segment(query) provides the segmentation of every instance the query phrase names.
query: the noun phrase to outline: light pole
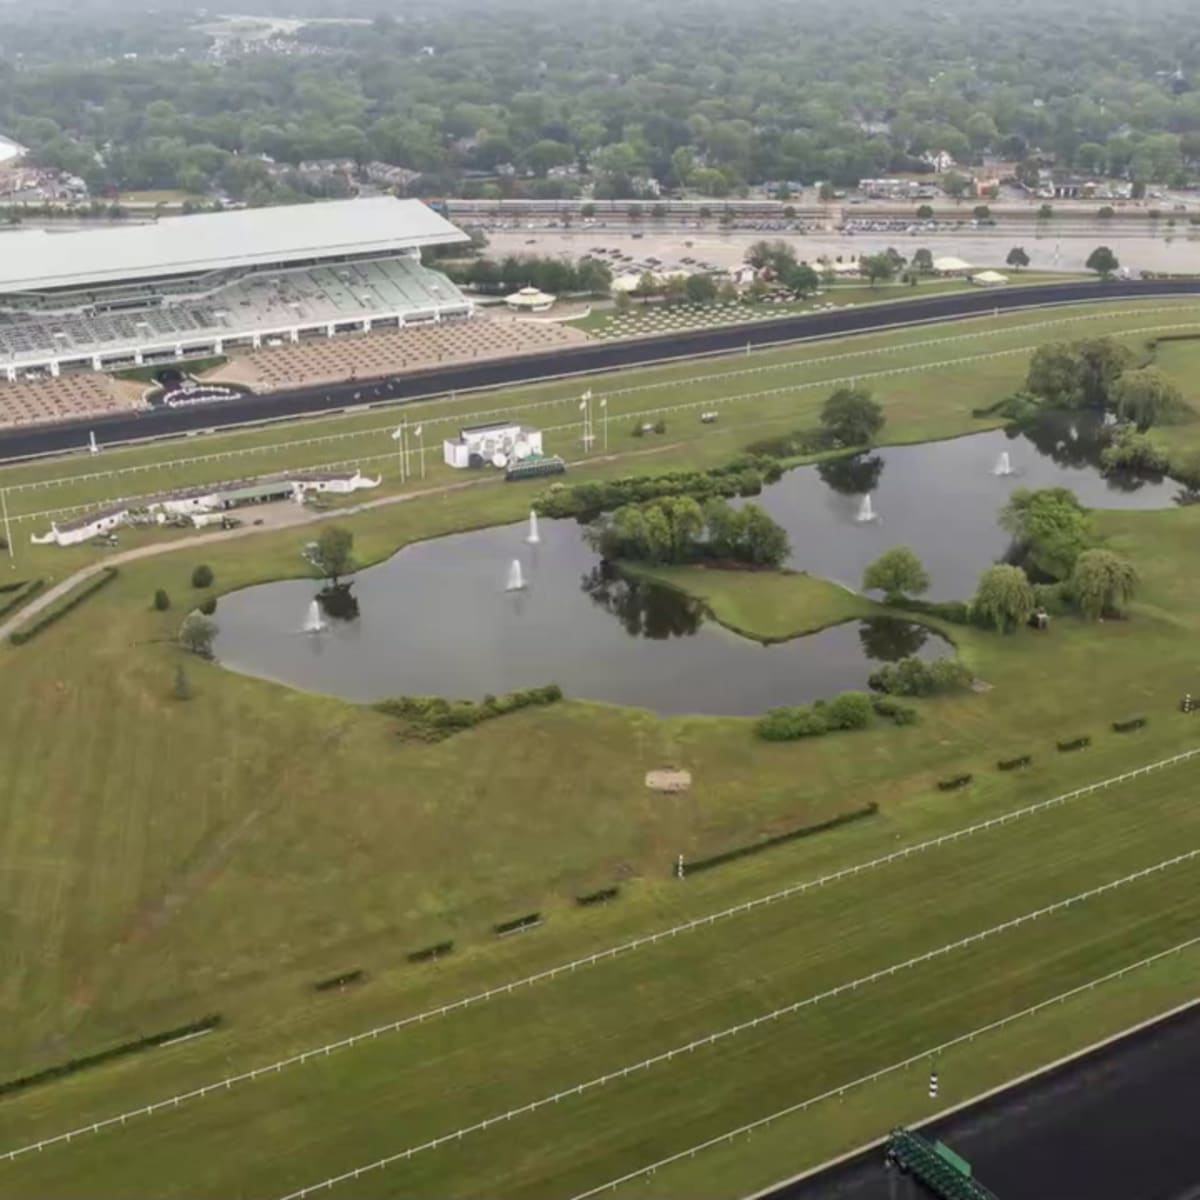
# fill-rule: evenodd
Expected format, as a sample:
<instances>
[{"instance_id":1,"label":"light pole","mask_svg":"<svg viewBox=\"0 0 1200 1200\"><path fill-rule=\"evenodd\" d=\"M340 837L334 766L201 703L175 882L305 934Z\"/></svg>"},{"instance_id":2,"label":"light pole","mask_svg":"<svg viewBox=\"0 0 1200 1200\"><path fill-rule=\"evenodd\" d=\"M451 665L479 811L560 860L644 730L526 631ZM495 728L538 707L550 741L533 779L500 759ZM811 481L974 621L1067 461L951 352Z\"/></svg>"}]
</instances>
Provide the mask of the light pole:
<instances>
[{"instance_id":1,"label":"light pole","mask_svg":"<svg viewBox=\"0 0 1200 1200\"><path fill-rule=\"evenodd\" d=\"M608 438L608 424L607 401L607 397L601 397L599 404L602 411L603 429L603 448L606 453L609 445Z\"/></svg>"},{"instance_id":2,"label":"light pole","mask_svg":"<svg viewBox=\"0 0 1200 1200\"><path fill-rule=\"evenodd\" d=\"M392 438L398 443L398 456L399 478L402 485L406 481L404 446L405 427L403 420L393 433Z\"/></svg>"},{"instance_id":3,"label":"light pole","mask_svg":"<svg viewBox=\"0 0 1200 1200\"><path fill-rule=\"evenodd\" d=\"M419 446L420 478L424 481L425 475L425 469L423 439L423 426L419 424L414 427L414 433L418 441Z\"/></svg>"},{"instance_id":4,"label":"light pole","mask_svg":"<svg viewBox=\"0 0 1200 1200\"><path fill-rule=\"evenodd\" d=\"M0 490L0 508L2 508L5 534L6 541L12 569L15 569L15 553L11 530L7 505L7 488Z\"/></svg>"},{"instance_id":5,"label":"light pole","mask_svg":"<svg viewBox=\"0 0 1200 1200\"><path fill-rule=\"evenodd\" d=\"M583 424L583 435L582 439L585 452L590 452L594 439L591 408L592 394L590 388L582 397L579 406L584 415Z\"/></svg>"}]
</instances>

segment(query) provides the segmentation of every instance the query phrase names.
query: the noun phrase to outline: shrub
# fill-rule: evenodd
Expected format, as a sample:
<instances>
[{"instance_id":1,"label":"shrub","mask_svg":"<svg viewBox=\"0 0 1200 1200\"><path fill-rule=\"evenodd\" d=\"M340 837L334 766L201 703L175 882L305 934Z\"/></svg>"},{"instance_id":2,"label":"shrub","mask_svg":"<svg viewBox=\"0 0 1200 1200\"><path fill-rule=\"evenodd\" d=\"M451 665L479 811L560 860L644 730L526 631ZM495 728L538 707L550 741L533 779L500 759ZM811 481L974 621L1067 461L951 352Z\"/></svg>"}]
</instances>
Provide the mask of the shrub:
<instances>
[{"instance_id":1,"label":"shrub","mask_svg":"<svg viewBox=\"0 0 1200 1200\"><path fill-rule=\"evenodd\" d=\"M494 925L493 930L497 935L502 936L534 927L542 923L542 916L540 912L533 912L517 918Z\"/></svg>"},{"instance_id":2,"label":"shrub","mask_svg":"<svg viewBox=\"0 0 1200 1200\"><path fill-rule=\"evenodd\" d=\"M1070 740L1060 741L1056 742L1057 749L1061 752L1069 752L1085 748L1090 745L1091 739L1089 735L1083 735Z\"/></svg>"},{"instance_id":3,"label":"shrub","mask_svg":"<svg viewBox=\"0 0 1200 1200\"><path fill-rule=\"evenodd\" d=\"M1035 603L1038 608L1051 615L1060 616L1066 615L1072 610L1073 598L1068 581L1054 583L1036 583L1032 585Z\"/></svg>"},{"instance_id":4,"label":"shrub","mask_svg":"<svg viewBox=\"0 0 1200 1200\"><path fill-rule=\"evenodd\" d=\"M938 781L937 786L939 790L944 791L955 790L970 784L973 778L973 774L967 773L944 779Z\"/></svg>"},{"instance_id":5,"label":"shrub","mask_svg":"<svg viewBox=\"0 0 1200 1200\"><path fill-rule=\"evenodd\" d=\"M348 985L365 982L367 974L361 969L356 969L339 975L318 981L313 984L313 990L320 992L336 988L340 989Z\"/></svg>"},{"instance_id":6,"label":"shrub","mask_svg":"<svg viewBox=\"0 0 1200 1200\"><path fill-rule=\"evenodd\" d=\"M44 588L46 581L42 578L37 578L32 580L20 582L0 589L0 593L7 597L0 605L0 618L4 617L18 609L30 600Z\"/></svg>"},{"instance_id":7,"label":"shrub","mask_svg":"<svg viewBox=\"0 0 1200 1200\"><path fill-rule=\"evenodd\" d=\"M1032 764L1032 757L1029 753L1009 759L1001 760L997 761L997 768L1002 771L1006 771L1024 768Z\"/></svg>"},{"instance_id":8,"label":"shrub","mask_svg":"<svg viewBox=\"0 0 1200 1200\"><path fill-rule=\"evenodd\" d=\"M887 664L870 676L868 685L874 690L900 696L926 696L960 690L969 686L972 678L970 670L955 658L944 657L927 662L914 657L908 657L896 663Z\"/></svg>"},{"instance_id":9,"label":"shrub","mask_svg":"<svg viewBox=\"0 0 1200 1200\"><path fill-rule=\"evenodd\" d=\"M613 885L582 896L575 897L578 906L590 906L616 898L620 890L618 885Z\"/></svg>"},{"instance_id":10,"label":"shrub","mask_svg":"<svg viewBox=\"0 0 1200 1200\"><path fill-rule=\"evenodd\" d=\"M154 595L153 606L156 611L163 612L167 611L170 607L170 601L169 596L165 589L159 588Z\"/></svg>"},{"instance_id":11,"label":"shrub","mask_svg":"<svg viewBox=\"0 0 1200 1200\"><path fill-rule=\"evenodd\" d=\"M548 705L563 699L562 688L555 683L512 692L498 697L488 695L483 701L451 700L438 696L400 696L381 701L374 706L379 712L405 720L413 733L428 741L437 741L487 720L527 707Z\"/></svg>"},{"instance_id":12,"label":"shrub","mask_svg":"<svg viewBox=\"0 0 1200 1200\"><path fill-rule=\"evenodd\" d=\"M863 729L870 724L873 710L869 696L865 693L857 691L847 691L838 695L823 708L823 716L830 730L846 730Z\"/></svg>"},{"instance_id":13,"label":"shrub","mask_svg":"<svg viewBox=\"0 0 1200 1200\"><path fill-rule=\"evenodd\" d=\"M773 707L756 722L756 732L759 738L769 741L787 741L823 735L830 730L822 713L809 706Z\"/></svg>"},{"instance_id":14,"label":"shrub","mask_svg":"<svg viewBox=\"0 0 1200 1200\"><path fill-rule=\"evenodd\" d=\"M24 644L55 623L114 580L119 572L116 566L106 566L98 577L94 578L57 607L46 611L32 623L12 633L9 640L14 645Z\"/></svg>"},{"instance_id":15,"label":"shrub","mask_svg":"<svg viewBox=\"0 0 1200 1200\"><path fill-rule=\"evenodd\" d=\"M125 1042L105 1050L85 1056L27 1075L0 1082L0 1096L9 1095L52 1080L61 1078L87 1068L189 1035L208 1031L219 1026L222 1020L220 1014L212 1014L185 1025Z\"/></svg>"},{"instance_id":16,"label":"shrub","mask_svg":"<svg viewBox=\"0 0 1200 1200\"><path fill-rule=\"evenodd\" d=\"M631 431L632 436L639 438L643 437L645 433L642 423L640 421L635 423Z\"/></svg>"},{"instance_id":17,"label":"shrub","mask_svg":"<svg viewBox=\"0 0 1200 1200\"><path fill-rule=\"evenodd\" d=\"M198 607L199 612L207 616L211 616L216 611L217 605L217 597L211 596L204 599Z\"/></svg>"},{"instance_id":18,"label":"shrub","mask_svg":"<svg viewBox=\"0 0 1200 1200\"><path fill-rule=\"evenodd\" d=\"M207 588L211 586L214 580L214 574L210 566L206 564L201 564L194 567L191 577L191 583L194 588L201 589Z\"/></svg>"},{"instance_id":19,"label":"shrub","mask_svg":"<svg viewBox=\"0 0 1200 1200\"><path fill-rule=\"evenodd\" d=\"M917 723L919 716L917 709L913 706L884 695L870 697L872 707L877 715L894 723L901 726Z\"/></svg>"},{"instance_id":20,"label":"shrub","mask_svg":"<svg viewBox=\"0 0 1200 1200\"><path fill-rule=\"evenodd\" d=\"M709 857L685 864L685 875L689 875L773 848L791 841L802 839L874 816L878 813L878 805L872 802L861 808L845 812L821 822L768 837L760 841L736 847ZM671 869L673 875L676 871L677 865L673 863Z\"/></svg>"},{"instance_id":21,"label":"shrub","mask_svg":"<svg viewBox=\"0 0 1200 1200\"><path fill-rule=\"evenodd\" d=\"M968 604L961 601L928 601L915 597L897 595L887 597L887 604L891 607L937 617L955 624L967 625L971 623L971 612Z\"/></svg>"},{"instance_id":22,"label":"shrub","mask_svg":"<svg viewBox=\"0 0 1200 1200\"><path fill-rule=\"evenodd\" d=\"M661 418L654 423L653 430L655 434L665 434L667 429L666 420Z\"/></svg>"},{"instance_id":23,"label":"shrub","mask_svg":"<svg viewBox=\"0 0 1200 1200\"><path fill-rule=\"evenodd\" d=\"M1122 720L1112 722L1112 728L1114 732L1130 732L1144 727L1148 722L1148 717L1139 714Z\"/></svg>"},{"instance_id":24,"label":"shrub","mask_svg":"<svg viewBox=\"0 0 1200 1200\"><path fill-rule=\"evenodd\" d=\"M433 960L452 952L454 945L453 940L447 940L410 952L406 956L408 962L415 963Z\"/></svg>"}]
</instances>

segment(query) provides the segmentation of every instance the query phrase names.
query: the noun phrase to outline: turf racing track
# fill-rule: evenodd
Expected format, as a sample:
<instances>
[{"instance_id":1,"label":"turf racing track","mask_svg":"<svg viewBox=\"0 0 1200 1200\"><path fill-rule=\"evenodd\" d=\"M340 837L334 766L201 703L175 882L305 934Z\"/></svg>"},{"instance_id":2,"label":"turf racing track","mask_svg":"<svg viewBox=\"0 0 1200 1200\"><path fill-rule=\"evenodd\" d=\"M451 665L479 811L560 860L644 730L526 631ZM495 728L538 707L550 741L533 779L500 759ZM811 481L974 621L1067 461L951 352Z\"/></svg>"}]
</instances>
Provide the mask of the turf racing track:
<instances>
[{"instance_id":1,"label":"turf racing track","mask_svg":"<svg viewBox=\"0 0 1200 1200\"><path fill-rule=\"evenodd\" d=\"M570 374L601 371L807 339L834 337L875 330L1069 303L1200 295L1200 279L1179 280L1080 282L1019 287L916 298L891 305L841 309L619 342L597 343L564 350L369 379L356 379L247 397L187 408L158 409L24 429L0 430L0 461L85 448L89 428L102 443L181 435L220 426L335 411L353 406L403 401L456 391L503 386Z\"/></svg>"}]
</instances>

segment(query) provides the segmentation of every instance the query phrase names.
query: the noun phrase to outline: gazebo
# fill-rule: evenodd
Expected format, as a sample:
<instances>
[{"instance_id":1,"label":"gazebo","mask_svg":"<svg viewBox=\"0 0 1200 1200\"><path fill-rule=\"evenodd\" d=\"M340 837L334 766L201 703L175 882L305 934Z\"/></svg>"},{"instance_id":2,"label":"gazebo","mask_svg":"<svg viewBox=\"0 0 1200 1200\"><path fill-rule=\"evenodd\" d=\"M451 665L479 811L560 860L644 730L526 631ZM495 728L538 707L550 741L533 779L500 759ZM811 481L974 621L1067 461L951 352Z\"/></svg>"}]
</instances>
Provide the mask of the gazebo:
<instances>
[{"instance_id":1,"label":"gazebo","mask_svg":"<svg viewBox=\"0 0 1200 1200\"><path fill-rule=\"evenodd\" d=\"M509 308L517 311L540 312L548 310L555 301L556 297L531 286L527 286L506 296L505 303Z\"/></svg>"}]
</instances>

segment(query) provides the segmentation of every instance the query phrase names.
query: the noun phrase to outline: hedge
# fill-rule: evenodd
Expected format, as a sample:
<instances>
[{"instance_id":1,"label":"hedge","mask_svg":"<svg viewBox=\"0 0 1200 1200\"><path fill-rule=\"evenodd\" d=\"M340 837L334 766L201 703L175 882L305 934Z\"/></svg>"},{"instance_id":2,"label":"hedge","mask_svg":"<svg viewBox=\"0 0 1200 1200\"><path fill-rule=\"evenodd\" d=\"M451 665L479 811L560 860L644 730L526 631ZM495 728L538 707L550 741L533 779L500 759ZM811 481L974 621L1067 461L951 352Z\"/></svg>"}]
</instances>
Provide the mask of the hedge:
<instances>
[{"instance_id":1,"label":"hedge","mask_svg":"<svg viewBox=\"0 0 1200 1200\"><path fill-rule=\"evenodd\" d=\"M1014 758L1003 760L999 760L996 765L999 770L1004 771L1019 769L1029 766L1032 762L1032 755L1026 754Z\"/></svg>"},{"instance_id":2,"label":"hedge","mask_svg":"<svg viewBox=\"0 0 1200 1200\"><path fill-rule=\"evenodd\" d=\"M497 697L487 695L482 701L452 700L435 696L400 696L381 701L374 705L377 711L406 720L417 734L425 740L438 741L488 720L526 707L548 705L563 699L562 689L556 683L517 691Z\"/></svg>"},{"instance_id":3,"label":"hedge","mask_svg":"<svg viewBox=\"0 0 1200 1200\"><path fill-rule=\"evenodd\" d=\"M215 1028L221 1024L222 1019L219 1014L211 1014L189 1024L126 1042L97 1053L74 1059L34 1073L0 1082L0 1096L9 1095L46 1082L64 1077L93 1066L196 1033L204 1032Z\"/></svg>"},{"instance_id":4,"label":"hedge","mask_svg":"<svg viewBox=\"0 0 1200 1200\"><path fill-rule=\"evenodd\" d=\"M313 986L314 990L320 992L343 987L349 984L365 982L366 974L361 968L346 973L318 981Z\"/></svg>"},{"instance_id":5,"label":"hedge","mask_svg":"<svg viewBox=\"0 0 1200 1200\"><path fill-rule=\"evenodd\" d=\"M954 790L970 784L973 778L973 774L968 773L944 779L938 781L937 786L939 790L944 791Z\"/></svg>"},{"instance_id":6,"label":"hedge","mask_svg":"<svg viewBox=\"0 0 1200 1200\"><path fill-rule=\"evenodd\" d=\"M408 962L417 963L435 959L452 952L454 945L452 939L431 945L409 953L406 957Z\"/></svg>"},{"instance_id":7,"label":"hedge","mask_svg":"<svg viewBox=\"0 0 1200 1200\"><path fill-rule=\"evenodd\" d=\"M619 886L613 885L585 895L576 897L576 903L581 906L588 906L606 902L611 899L616 898L620 891Z\"/></svg>"},{"instance_id":8,"label":"hedge","mask_svg":"<svg viewBox=\"0 0 1200 1200\"><path fill-rule=\"evenodd\" d=\"M45 585L45 580L41 577L0 588L0 593L9 596L0 606L0 618L3 618L26 603L41 591Z\"/></svg>"},{"instance_id":9,"label":"hedge","mask_svg":"<svg viewBox=\"0 0 1200 1200\"><path fill-rule=\"evenodd\" d=\"M1145 726L1148 722L1148 718L1143 715L1137 715L1121 720L1112 722L1112 731L1119 732L1127 732L1136 730Z\"/></svg>"},{"instance_id":10,"label":"hedge","mask_svg":"<svg viewBox=\"0 0 1200 1200\"><path fill-rule=\"evenodd\" d=\"M1084 748L1090 745L1091 739L1087 734L1070 740L1056 742L1057 749L1061 752L1068 752Z\"/></svg>"},{"instance_id":11,"label":"hedge","mask_svg":"<svg viewBox=\"0 0 1200 1200\"><path fill-rule=\"evenodd\" d=\"M24 644L55 623L115 579L119 572L116 566L106 566L100 575L70 596L63 604L46 612L31 624L10 634L10 642L15 645Z\"/></svg>"},{"instance_id":12,"label":"hedge","mask_svg":"<svg viewBox=\"0 0 1200 1200\"><path fill-rule=\"evenodd\" d=\"M890 607L937 617L955 624L967 625L971 623L970 605L962 601L927 601L916 597L898 596L888 596L886 603Z\"/></svg>"},{"instance_id":13,"label":"hedge","mask_svg":"<svg viewBox=\"0 0 1200 1200\"><path fill-rule=\"evenodd\" d=\"M534 912L493 926L494 933L501 936L533 927L542 923L542 916L540 912Z\"/></svg>"},{"instance_id":14,"label":"hedge","mask_svg":"<svg viewBox=\"0 0 1200 1200\"><path fill-rule=\"evenodd\" d=\"M773 848L791 841L802 839L877 815L878 806L874 801L864 807L839 814L822 822L797 828L756 842L740 846L706 858L684 863L686 876ZM678 862L672 862L670 870L672 875L677 874Z\"/></svg>"}]
</instances>

